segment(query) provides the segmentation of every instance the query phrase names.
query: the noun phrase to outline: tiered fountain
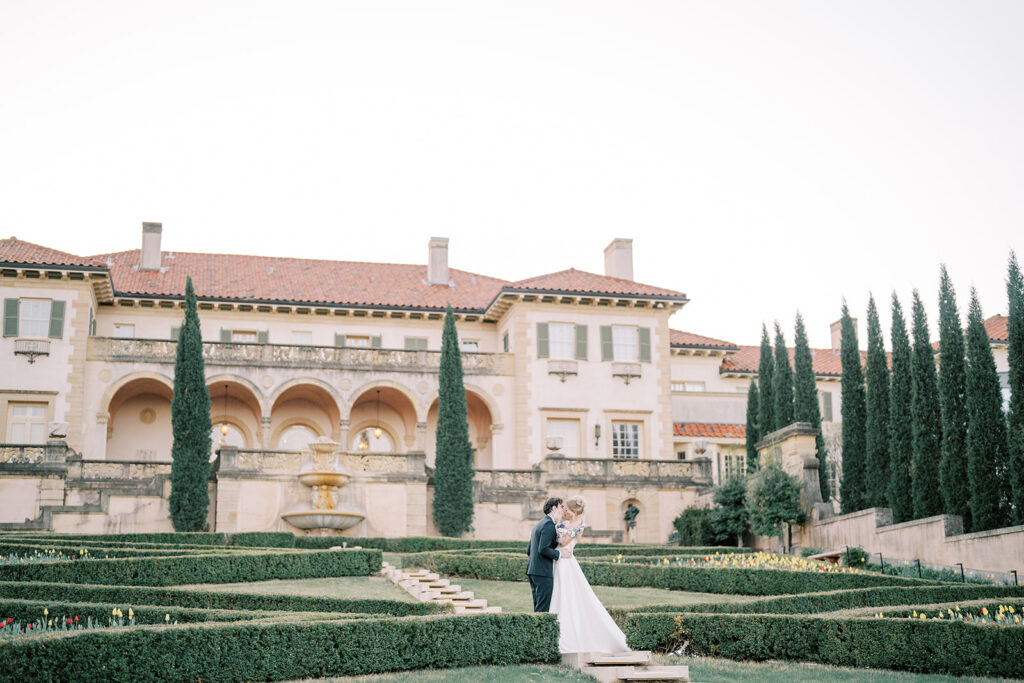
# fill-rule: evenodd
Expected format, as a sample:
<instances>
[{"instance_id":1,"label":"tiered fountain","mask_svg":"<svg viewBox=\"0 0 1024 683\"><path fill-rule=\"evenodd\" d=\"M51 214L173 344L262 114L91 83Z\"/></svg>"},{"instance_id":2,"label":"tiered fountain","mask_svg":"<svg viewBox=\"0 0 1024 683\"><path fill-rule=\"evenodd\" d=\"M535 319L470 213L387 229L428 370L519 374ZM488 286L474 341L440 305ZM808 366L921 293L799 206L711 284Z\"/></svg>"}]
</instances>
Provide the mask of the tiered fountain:
<instances>
[{"instance_id":1,"label":"tiered fountain","mask_svg":"<svg viewBox=\"0 0 1024 683\"><path fill-rule=\"evenodd\" d=\"M299 480L303 485L311 487L311 509L302 509L285 513L280 516L294 526L322 536L330 536L357 524L365 519L365 513L359 506L349 503L339 503L341 489L347 484L351 477L340 461L341 445L321 437L310 444L312 460L304 464L298 475Z\"/></svg>"}]
</instances>

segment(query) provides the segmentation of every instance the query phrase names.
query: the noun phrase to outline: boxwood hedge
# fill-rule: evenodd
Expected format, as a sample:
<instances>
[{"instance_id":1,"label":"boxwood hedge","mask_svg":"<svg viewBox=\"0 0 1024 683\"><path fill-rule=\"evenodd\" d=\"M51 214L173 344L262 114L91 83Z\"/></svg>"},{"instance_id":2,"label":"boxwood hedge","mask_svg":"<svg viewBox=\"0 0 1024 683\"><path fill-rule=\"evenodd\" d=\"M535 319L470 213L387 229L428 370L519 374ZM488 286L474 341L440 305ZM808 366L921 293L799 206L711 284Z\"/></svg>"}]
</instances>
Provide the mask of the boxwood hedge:
<instances>
[{"instance_id":1,"label":"boxwood hedge","mask_svg":"<svg viewBox=\"0 0 1024 683\"><path fill-rule=\"evenodd\" d=\"M300 624L286 623L230 623L135 627L131 629L101 629L11 638L0 640L0 680L62 681L77 680L129 681L220 681L281 680L346 676L425 668L444 668L486 664L514 664L526 662L555 662L559 660L557 618L552 614L488 614L469 617L417 617L327 621Z\"/></svg>"},{"instance_id":2,"label":"boxwood hedge","mask_svg":"<svg viewBox=\"0 0 1024 683\"><path fill-rule=\"evenodd\" d=\"M380 570L382 559L380 550L346 550L342 551L319 551L259 552L178 556L95 559L21 564L0 566L0 581L45 581L59 583L77 583L158 586L181 584L212 583L340 576L365 576Z\"/></svg>"}]
</instances>

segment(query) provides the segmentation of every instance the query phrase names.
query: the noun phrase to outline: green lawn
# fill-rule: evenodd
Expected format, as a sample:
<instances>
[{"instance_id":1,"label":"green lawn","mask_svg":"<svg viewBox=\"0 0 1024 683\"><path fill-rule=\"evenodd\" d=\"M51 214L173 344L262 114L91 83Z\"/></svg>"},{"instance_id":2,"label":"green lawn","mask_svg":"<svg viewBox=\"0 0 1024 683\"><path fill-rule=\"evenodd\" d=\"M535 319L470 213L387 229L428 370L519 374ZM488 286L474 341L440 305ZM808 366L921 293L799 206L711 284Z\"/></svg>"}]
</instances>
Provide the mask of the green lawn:
<instances>
[{"instance_id":1,"label":"green lawn","mask_svg":"<svg viewBox=\"0 0 1024 683\"><path fill-rule=\"evenodd\" d=\"M268 594L279 595L298 595L322 597L358 599L385 599L416 602L414 598L401 588L381 576L343 577L322 578L217 584L199 584L174 587L181 589Z\"/></svg>"},{"instance_id":2,"label":"green lawn","mask_svg":"<svg viewBox=\"0 0 1024 683\"><path fill-rule=\"evenodd\" d=\"M918 683L960 682L991 683L1010 679L947 676L931 674L918 674L885 670L840 668L815 664L772 661L768 662L738 662L727 659L679 657L664 655L654 655L653 663L659 665L686 665L690 667L690 679L702 683L711 683L741 681L772 683Z\"/></svg>"},{"instance_id":3,"label":"green lawn","mask_svg":"<svg viewBox=\"0 0 1024 683\"><path fill-rule=\"evenodd\" d=\"M375 682L406 683L432 682L441 683L451 682L478 683L504 683L510 681L526 681L540 683L593 683L595 679L570 669L552 665L517 665L513 666L483 666L452 669L422 670L385 674L325 679L309 679L301 683L311 683L315 680L319 683L370 683Z\"/></svg>"},{"instance_id":4,"label":"green lawn","mask_svg":"<svg viewBox=\"0 0 1024 683\"><path fill-rule=\"evenodd\" d=\"M742 602L756 599L749 596L695 593L651 588L631 588L600 586L593 586L594 592L606 607L616 607L670 604L677 605L712 602ZM478 598L486 599L491 606L501 606L505 612L533 612L533 604L529 585L526 581L516 582L467 579L451 577L452 582L473 593Z\"/></svg>"}]
</instances>

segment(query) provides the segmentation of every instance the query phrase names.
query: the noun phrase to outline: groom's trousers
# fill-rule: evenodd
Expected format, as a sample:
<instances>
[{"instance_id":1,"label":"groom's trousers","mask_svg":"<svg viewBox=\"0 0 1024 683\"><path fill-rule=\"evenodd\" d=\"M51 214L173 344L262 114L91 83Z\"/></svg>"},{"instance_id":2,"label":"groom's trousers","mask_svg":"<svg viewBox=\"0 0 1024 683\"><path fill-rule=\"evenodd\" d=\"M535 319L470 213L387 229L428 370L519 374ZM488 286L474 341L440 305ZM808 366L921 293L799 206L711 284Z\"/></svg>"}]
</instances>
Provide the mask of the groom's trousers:
<instances>
[{"instance_id":1,"label":"groom's trousers","mask_svg":"<svg viewBox=\"0 0 1024 683\"><path fill-rule=\"evenodd\" d=\"M528 577L531 587L534 605L534 611L538 613L545 613L549 611L551 602L553 586L553 577L529 574Z\"/></svg>"}]
</instances>

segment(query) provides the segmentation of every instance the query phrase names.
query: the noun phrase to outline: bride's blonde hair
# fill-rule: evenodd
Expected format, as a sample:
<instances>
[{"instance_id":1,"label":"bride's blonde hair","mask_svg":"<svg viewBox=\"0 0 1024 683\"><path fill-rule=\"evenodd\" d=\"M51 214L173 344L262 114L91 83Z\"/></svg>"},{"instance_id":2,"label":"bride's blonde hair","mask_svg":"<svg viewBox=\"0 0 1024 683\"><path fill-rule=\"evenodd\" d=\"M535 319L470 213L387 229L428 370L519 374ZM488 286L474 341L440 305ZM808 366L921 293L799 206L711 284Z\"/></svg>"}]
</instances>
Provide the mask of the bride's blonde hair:
<instances>
[{"instance_id":1,"label":"bride's blonde hair","mask_svg":"<svg viewBox=\"0 0 1024 683\"><path fill-rule=\"evenodd\" d=\"M582 496L578 495L568 498L565 502L566 507L576 516L579 517L583 515L586 505L586 500Z\"/></svg>"}]
</instances>

